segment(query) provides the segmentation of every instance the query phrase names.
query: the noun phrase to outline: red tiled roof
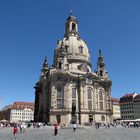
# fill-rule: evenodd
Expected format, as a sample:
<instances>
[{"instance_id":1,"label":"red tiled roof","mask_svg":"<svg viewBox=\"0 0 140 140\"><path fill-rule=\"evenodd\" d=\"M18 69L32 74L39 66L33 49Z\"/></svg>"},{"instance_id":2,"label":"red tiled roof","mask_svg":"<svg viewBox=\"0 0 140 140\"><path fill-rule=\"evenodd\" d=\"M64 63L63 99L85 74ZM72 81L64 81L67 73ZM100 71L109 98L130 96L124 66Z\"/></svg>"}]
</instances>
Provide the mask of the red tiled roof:
<instances>
[{"instance_id":1,"label":"red tiled roof","mask_svg":"<svg viewBox=\"0 0 140 140\"><path fill-rule=\"evenodd\" d=\"M121 101L119 100L121 99L115 98L112 97L111 100L117 102Z\"/></svg>"},{"instance_id":2,"label":"red tiled roof","mask_svg":"<svg viewBox=\"0 0 140 140\"><path fill-rule=\"evenodd\" d=\"M126 94L120 98L124 98L125 96L125 98L132 97L134 97L132 96L136 93L130 93Z\"/></svg>"},{"instance_id":3,"label":"red tiled roof","mask_svg":"<svg viewBox=\"0 0 140 140\"><path fill-rule=\"evenodd\" d=\"M34 103L30 102L14 102L14 103L11 108L12 109L23 109L27 108L33 110L34 110Z\"/></svg>"},{"instance_id":4,"label":"red tiled roof","mask_svg":"<svg viewBox=\"0 0 140 140\"><path fill-rule=\"evenodd\" d=\"M24 104L35 104L32 102L22 102L18 101L13 103Z\"/></svg>"},{"instance_id":5,"label":"red tiled roof","mask_svg":"<svg viewBox=\"0 0 140 140\"><path fill-rule=\"evenodd\" d=\"M135 96L134 99L135 100L139 100L140 98L140 94L139 94Z\"/></svg>"}]
</instances>

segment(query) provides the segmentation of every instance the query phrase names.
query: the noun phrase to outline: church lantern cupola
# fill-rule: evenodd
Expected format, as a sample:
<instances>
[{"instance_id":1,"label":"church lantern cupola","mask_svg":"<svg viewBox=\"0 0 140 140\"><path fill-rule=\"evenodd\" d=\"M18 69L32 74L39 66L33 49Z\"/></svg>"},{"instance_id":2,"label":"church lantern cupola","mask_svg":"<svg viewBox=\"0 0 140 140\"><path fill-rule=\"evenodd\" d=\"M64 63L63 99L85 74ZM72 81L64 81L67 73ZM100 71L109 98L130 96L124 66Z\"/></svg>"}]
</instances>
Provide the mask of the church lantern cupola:
<instances>
[{"instance_id":1,"label":"church lantern cupola","mask_svg":"<svg viewBox=\"0 0 140 140\"><path fill-rule=\"evenodd\" d=\"M72 36L79 36L78 29L78 22L75 16L72 16L72 12L71 12L69 17L68 17L65 25L66 25L65 37Z\"/></svg>"},{"instance_id":2,"label":"church lantern cupola","mask_svg":"<svg viewBox=\"0 0 140 140\"><path fill-rule=\"evenodd\" d=\"M72 15L72 12L67 19L65 25L65 30L64 37L60 40L57 41L57 46L54 51L54 60L53 67L55 67L61 69L63 69L65 65L67 70L68 69L71 71L73 71L73 68L69 69L74 63L75 69L77 69L78 71L82 71L86 72L85 70L78 68L81 66L83 67L85 64L87 68L88 66L88 70L91 71L90 54L88 47L85 41L81 38L79 33L78 30L78 21L76 17Z\"/></svg>"}]
</instances>

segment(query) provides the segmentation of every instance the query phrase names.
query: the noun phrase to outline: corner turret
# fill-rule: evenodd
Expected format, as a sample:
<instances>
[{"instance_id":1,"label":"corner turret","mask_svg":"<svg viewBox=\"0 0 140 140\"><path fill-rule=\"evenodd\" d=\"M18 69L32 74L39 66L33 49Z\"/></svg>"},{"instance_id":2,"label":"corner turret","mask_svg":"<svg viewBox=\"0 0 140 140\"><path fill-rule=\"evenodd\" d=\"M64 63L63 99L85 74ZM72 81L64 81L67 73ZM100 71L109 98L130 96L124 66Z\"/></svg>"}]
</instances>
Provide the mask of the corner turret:
<instances>
[{"instance_id":1,"label":"corner turret","mask_svg":"<svg viewBox=\"0 0 140 140\"><path fill-rule=\"evenodd\" d=\"M97 62L97 71L96 72L98 76L103 77L107 77L108 79L108 74L105 68L105 64L102 54L101 50L99 50L99 54Z\"/></svg>"}]
</instances>

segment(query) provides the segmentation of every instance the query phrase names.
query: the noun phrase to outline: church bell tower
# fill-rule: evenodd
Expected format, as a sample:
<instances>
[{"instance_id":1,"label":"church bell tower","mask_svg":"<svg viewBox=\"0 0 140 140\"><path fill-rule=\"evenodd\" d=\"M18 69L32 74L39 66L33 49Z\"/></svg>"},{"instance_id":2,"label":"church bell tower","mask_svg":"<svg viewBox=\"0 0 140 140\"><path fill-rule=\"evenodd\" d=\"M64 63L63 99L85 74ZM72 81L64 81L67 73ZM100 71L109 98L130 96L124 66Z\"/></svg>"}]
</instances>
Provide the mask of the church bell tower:
<instances>
[{"instance_id":1,"label":"church bell tower","mask_svg":"<svg viewBox=\"0 0 140 140\"><path fill-rule=\"evenodd\" d=\"M72 12L69 17L68 17L66 22L65 25L66 26L65 37L72 36L77 36L78 37L79 36L78 29L78 22L76 18L77 17L72 16Z\"/></svg>"}]
</instances>

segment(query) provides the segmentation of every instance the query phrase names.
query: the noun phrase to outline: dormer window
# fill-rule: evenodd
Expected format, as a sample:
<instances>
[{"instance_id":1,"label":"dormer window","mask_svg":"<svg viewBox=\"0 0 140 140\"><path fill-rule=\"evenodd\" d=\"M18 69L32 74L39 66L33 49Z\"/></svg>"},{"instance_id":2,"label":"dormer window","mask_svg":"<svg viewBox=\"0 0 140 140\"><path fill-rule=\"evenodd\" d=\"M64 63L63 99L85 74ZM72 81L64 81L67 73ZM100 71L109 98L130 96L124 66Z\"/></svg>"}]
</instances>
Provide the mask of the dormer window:
<instances>
[{"instance_id":1,"label":"dormer window","mask_svg":"<svg viewBox=\"0 0 140 140\"><path fill-rule=\"evenodd\" d=\"M70 47L66 45L65 48L65 52L68 53L68 48Z\"/></svg>"},{"instance_id":2,"label":"dormer window","mask_svg":"<svg viewBox=\"0 0 140 140\"><path fill-rule=\"evenodd\" d=\"M83 53L83 46L79 46L79 53Z\"/></svg>"},{"instance_id":3,"label":"dormer window","mask_svg":"<svg viewBox=\"0 0 140 140\"><path fill-rule=\"evenodd\" d=\"M58 67L60 70L62 68L62 64L63 63L59 62Z\"/></svg>"},{"instance_id":4,"label":"dormer window","mask_svg":"<svg viewBox=\"0 0 140 140\"><path fill-rule=\"evenodd\" d=\"M63 59L62 58L58 58L58 62L57 65L60 70L63 66Z\"/></svg>"}]
</instances>

